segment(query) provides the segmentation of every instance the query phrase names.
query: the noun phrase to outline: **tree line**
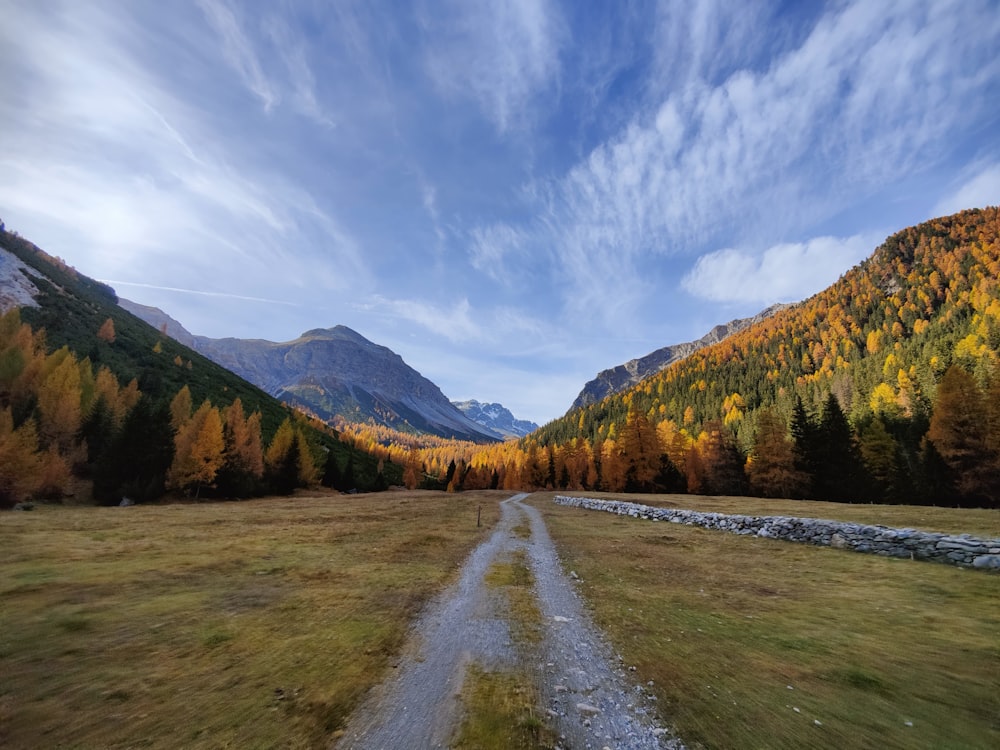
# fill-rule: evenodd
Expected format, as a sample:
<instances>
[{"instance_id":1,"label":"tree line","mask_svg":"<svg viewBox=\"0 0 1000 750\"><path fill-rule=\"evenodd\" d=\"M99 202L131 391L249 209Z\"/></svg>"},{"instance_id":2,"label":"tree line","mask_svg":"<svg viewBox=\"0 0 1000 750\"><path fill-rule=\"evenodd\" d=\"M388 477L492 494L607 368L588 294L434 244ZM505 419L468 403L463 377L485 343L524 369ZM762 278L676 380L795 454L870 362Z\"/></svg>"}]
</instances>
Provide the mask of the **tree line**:
<instances>
[{"instance_id":1,"label":"tree line","mask_svg":"<svg viewBox=\"0 0 1000 750\"><path fill-rule=\"evenodd\" d=\"M215 406L207 399L195 407L189 387L185 384L167 404L141 392L135 379L123 386L107 366L95 367L88 357L78 358L67 346L48 352L44 331L34 331L14 309L0 317L0 508L31 498L60 500L89 486L94 501L117 504L124 496L136 501L150 501L170 492L193 498L217 497L240 498L271 494L289 494L297 488L323 484L345 490L358 486L352 451L333 451L316 438L324 426L302 414L290 413L265 442L260 411L247 414L239 397L227 406ZM114 325L109 318L93 335L107 346L115 343ZM382 462L377 476L366 489L385 488ZM346 464L337 454L347 452Z\"/></svg>"}]
</instances>

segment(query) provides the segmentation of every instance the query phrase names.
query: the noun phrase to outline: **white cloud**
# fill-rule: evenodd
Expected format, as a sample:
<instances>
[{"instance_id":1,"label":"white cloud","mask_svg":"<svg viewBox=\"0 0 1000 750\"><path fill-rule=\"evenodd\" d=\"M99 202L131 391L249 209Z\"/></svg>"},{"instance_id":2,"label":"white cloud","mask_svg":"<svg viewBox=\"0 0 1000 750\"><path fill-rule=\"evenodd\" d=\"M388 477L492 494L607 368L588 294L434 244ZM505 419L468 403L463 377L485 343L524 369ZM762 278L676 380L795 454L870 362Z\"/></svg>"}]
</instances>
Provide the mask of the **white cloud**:
<instances>
[{"instance_id":1,"label":"white cloud","mask_svg":"<svg viewBox=\"0 0 1000 750\"><path fill-rule=\"evenodd\" d=\"M38 14L29 7L17 8L10 22L21 30L18 35L6 34L3 64L23 85L0 99L0 120L6 123L10 147L0 157L0 203L21 218L21 230L58 253L71 246L77 258L91 258L81 269L89 274L190 287L223 268L231 283L265 288L277 283L333 290L367 285L367 273L357 244L340 222L317 204L310 192L281 174L276 167L230 147L229 139L219 137L207 114L187 103L213 94L212 90L181 90L163 65L145 22L114 6L70 4L59 14ZM207 2L204 7L228 24L227 6ZM189 43L200 49L196 13ZM196 52L170 49L183 59Z\"/></svg>"},{"instance_id":2,"label":"white cloud","mask_svg":"<svg viewBox=\"0 0 1000 750\"><path fill-rule=\"evenodd\" d=\"M953 193L940 201L934 209L935 215L946 215L970 208L980 208L1000 205L1000 164L993 164L984 168L980 168L977 172L963 180Z\"/></svg>"},{"instance_id":3,"label":"white cloud","mask_svg":"<svg viewBox=\"0 0 1000 750\"><path fill-rule=\"evenodd\" d=\"M297 303L279 300L249 296L226 292L191 289L156 285L151 284L107 279L101 279L104 283L114 286L125 286L146 289L221 298L234 299L244 301L283 305L295 307L299 306Z\"/></svg>"},{"instance_id":4,"label":"white cloud","mask_svg":"<svg viewBox=\"0 0 1000 750\"><path fill-rule=\"evenodd\" d=\"M942 139L965 127L989 106L980 92L1000 71L995 49L1000 42L1000 18L981 3L913 1L894 5L864 2L834 5L801 40L783 40L787 47L764 68L752 66L753 45L737 52L723 51L729 61L746 65L723 73L707 56L712 45L767 37L760 25L769 19L719 6L707 17L694 10L689 28L677 27L667 41L675 47L669 60L693 59L692 66L650 106L638 112L628 125L548 186L541 219L532 226L531 248L549 252L569 283L564 296L568 313L620 325L629 308L625 303L618 318L603 303L637 296L657 256L684 254L738 235L745 241L760 243L800 232L832 217L868 193L874 193L941 158ZM749 32L737 28L744 20L752 25Z\"/></svg>"},{"instance_id":5,"label":"white cloud","mask_svg":"<svg viewBox=\"0 0 1000 750\"><path fill-rule=\"evenodd\" d=\"M482 334L482 328L472 319L472 309L468 300L463 298L450 307L436 305L422 300L410 299L390 299L376 294L366 302L356 303L352 306L369 314L379 315L404 320L418 325L439 336L454 342L460 342L479 338Z\"/></svg>"},{"instance_id":6,"label":"white cloud","mask_svg":"<svg viewBox=\"0 0 1000 750\"><path fill-rule=\"evenodd\" d=\"M477 101L499 131L503 132L525 120L527 107L538 94L551 86L559 71L559 51L563 30L558 10L550 0L489 0L485 2L469 2L453 0L446 11L436 13L434 19L424 19L429 35L427 69L438 88L445 93L466 95Z\"/></svg>"},{"instance_id":7,"label":"white cloud","mask_svg":"<svg viewBox=\"0 0 1000 750\"><path fill-rule=\"evenodd\" d=\"M513 277L507 265L515 263L523 253L528 238L522 230L502 223L489 226L473 228L471 235L470 259L474 268L485 273L495 280L509 283Z\"/></svg>"},{"instance_id":8,"label":"white cloud","mask_svg":"<svg viewBox=\"0 0 1000 750\"><path fill-rule=\"evenodd\" d=\"M265 110L269 110L280 100L280 95L275 86L265 73L261 62L252 42L244 30L244 24L227 0L197 0L199 5L208 21L218 34L222 42L222 51L226 61L239 77L243 85L261 100Z\"/></svg>"},{"instance_id":9,"label":"white cloud","mask_svg":"<svg viewBox=\"0 0 1000 750\"><path fill-rule=\"evenodd\" d=\"M877 245L877 235L868 234L844 238L818 237L803 243L789 243L772 246L759 255L747 251L730 248L716 251L700 257L681 283L684 289L696 296L715 302L749 302L765 304L800 301L820 291L835 282L844 271L870 255Z\"/></svg>"}]
</instances>

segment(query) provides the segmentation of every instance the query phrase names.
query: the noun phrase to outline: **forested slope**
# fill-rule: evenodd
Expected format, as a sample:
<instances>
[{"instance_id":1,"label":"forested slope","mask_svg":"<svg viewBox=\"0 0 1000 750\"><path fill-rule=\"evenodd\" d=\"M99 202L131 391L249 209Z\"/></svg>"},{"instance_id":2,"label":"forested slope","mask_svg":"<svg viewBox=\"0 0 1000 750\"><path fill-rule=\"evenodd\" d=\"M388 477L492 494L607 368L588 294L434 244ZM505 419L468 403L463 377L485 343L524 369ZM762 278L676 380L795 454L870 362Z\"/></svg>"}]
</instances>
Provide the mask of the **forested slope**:
<instances>
[{"instance_id":1,"label":"forested slope","mask_svg":"<svg viewBox=\"0 0 1000 750\"><path fill-rule=\"evenodd\" d=\"M117 297L110 287L87 277L12 232L0 231L0 245L38 273L30 275L38 307L26 306L0 317L0 465L0 506L33 496L57 499L81 486L77 479L90 481L97 500L114 502L125 493L136 499L153 499L169 489L196 495L247 496L272 491L284 492L325 478L329 484L372 489L398 479L402 471L338 440L335 431L294 412L253 385L147 325L117 305Z\"/></svg>"},{"instance_id":2,"label":"forested slope","mask_svg":"<svg viewBox=\"0 0 1000 750\"><path fill-rule=\"evenodd\" d=\"M543 484L613 488L658 489L852 499L997 504L1000 469L1000 428L997 363L1000 346L1000 221L996 207L935 219L892 235L867 259L826 290L677 363L625 392L575 411L547 425L521 443L519 459L491 457ZM970 482L967 475L973 465L980 479Z\"/></svg>"}]
</instances>

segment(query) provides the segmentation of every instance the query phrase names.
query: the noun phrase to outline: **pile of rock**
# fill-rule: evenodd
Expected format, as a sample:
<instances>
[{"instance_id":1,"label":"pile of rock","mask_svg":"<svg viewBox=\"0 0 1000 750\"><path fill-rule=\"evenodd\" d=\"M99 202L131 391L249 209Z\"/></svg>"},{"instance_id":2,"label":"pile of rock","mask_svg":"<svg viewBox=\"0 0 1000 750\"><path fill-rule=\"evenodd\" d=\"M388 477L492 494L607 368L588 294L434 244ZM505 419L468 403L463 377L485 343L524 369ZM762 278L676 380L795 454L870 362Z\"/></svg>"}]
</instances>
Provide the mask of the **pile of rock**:
<instances>
[{"instance_id":1,"label":"pile of rock","mask_svg":"<svg viewBox=\"0 0 1000 750\"><path fill-rule=\"evenodd\" d=\"M702 512L680 509L658 508L625 501L563 496L555 496L555 502L564 505L603 511L636 518L698 526L743 535L750 535L838 548L893 557L934 561L977 568L1000 570L1000 539L977 538L967 534L953 535L909 529L819 519L782 516L755 516Z\"/></svg>"}]
</instances>

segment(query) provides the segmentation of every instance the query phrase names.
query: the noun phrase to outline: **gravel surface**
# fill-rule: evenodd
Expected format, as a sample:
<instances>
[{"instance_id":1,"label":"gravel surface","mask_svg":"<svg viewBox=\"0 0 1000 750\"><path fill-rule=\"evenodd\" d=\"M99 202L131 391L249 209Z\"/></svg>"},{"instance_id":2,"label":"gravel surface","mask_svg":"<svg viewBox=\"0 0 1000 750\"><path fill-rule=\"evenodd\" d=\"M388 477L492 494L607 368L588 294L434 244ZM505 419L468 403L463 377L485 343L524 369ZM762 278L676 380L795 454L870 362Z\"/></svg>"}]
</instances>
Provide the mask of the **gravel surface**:
<instances>
[{"instance_id":1,"label":"gravel surface","mask_svg":"<svg viewBox=\"0 0 1000 750\"><path fill-rule=\"evenodd\" d=\"M501 503L501 519L493 534L472 553L464 565L459 581L436 598L417 621L394 676L374 690L349 720L336 746L338 750L386 750L448 747L461 715L460 691L467 666L473 662L488 670L521 667L539 675L550 725L561 739L559 747L569 750L613 748L617 750L682 750L684 746L667 731L657 725L652 700L640 686L631 684L624 666L616 659L582 606L571 579L564 574L539 511L520 502L527 496L521 493ZM545 628L544 640L534 663L520 664L528 651L513 642L502 595L484 584L484 576L492 564L517 549L527 549ZM519 539L512 530L527 517L531 527L531 540Z\"/></svg>"}]
</instances>

